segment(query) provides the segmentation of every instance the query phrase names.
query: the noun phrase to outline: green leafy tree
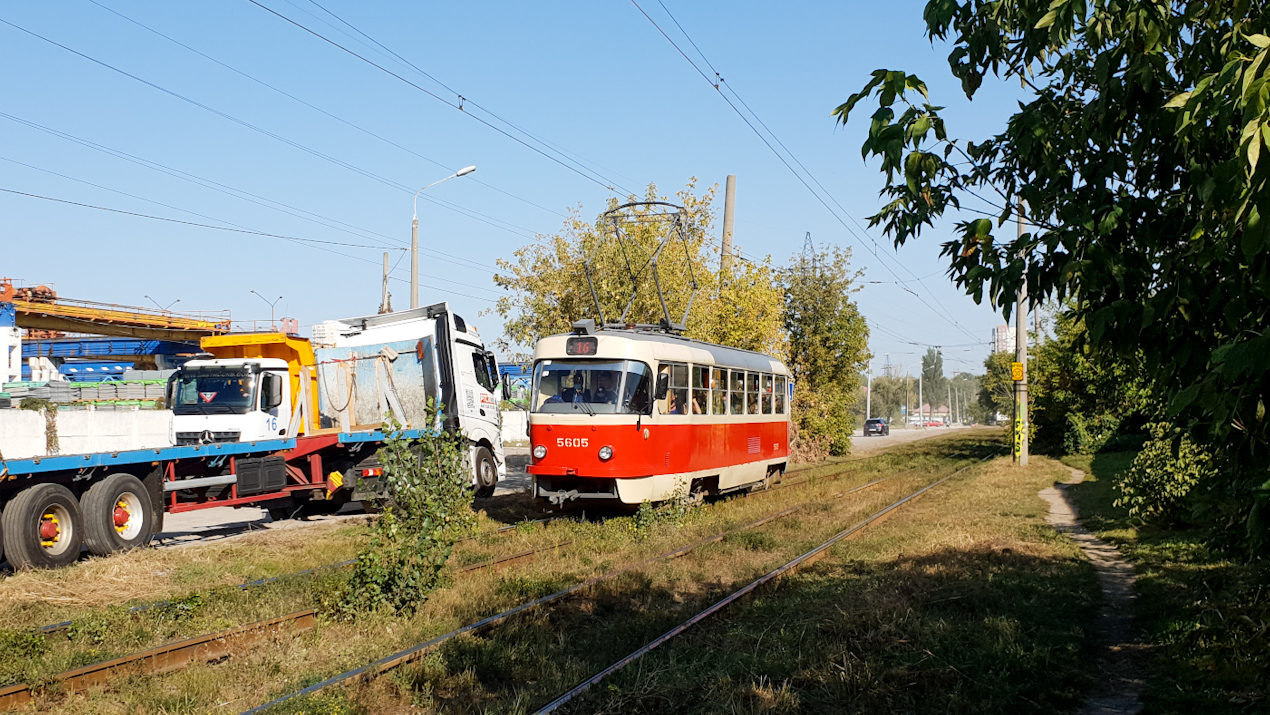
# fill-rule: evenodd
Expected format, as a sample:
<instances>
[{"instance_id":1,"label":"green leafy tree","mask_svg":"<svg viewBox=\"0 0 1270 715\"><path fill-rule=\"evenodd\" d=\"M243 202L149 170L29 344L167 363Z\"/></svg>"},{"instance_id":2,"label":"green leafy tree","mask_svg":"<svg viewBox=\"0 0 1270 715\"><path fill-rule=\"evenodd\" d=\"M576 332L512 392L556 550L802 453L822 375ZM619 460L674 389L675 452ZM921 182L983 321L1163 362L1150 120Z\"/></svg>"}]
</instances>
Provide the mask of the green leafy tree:
<instances>
[{"instance_id":1,"label":"green leafy tree","mask_svg":"<svg viewBox=\"0 0 1270 715\"><path fill-rule=\"evenodd\" d=\"M978 404L984 409L986 415L985 422L993 422L999 419L1004 420L1009 434L1013 435L1014 393L1014 385L1011 374L1011 364L1014 360L1014 354L1006 351L989 354L984 363L985 373L979 380Z\"/></svg>"},{"instance_id":2,"label":"green leafy tree","mask_svg":"<svg viewBox=\"0 0 1270 715\"><path fill-rule=\"evenodd\" d=\"M668 223L641 220L624 225L633 245L626 255L617 243L604 235L609 226L585 222L575 208L560 233L542 237L514 251L512 260L499 259L495 283L510 294L499 299L494 309L504 320L504 333L498 344L506 352L514 346L531 349L540 338L570 331L573 321L586 318L599 319L587 281L585 261L591 257L596 294L608 320L617 320L634 290L627 268L628 256L637 270L667 233ZM687 248L671 243L659 257L659 276L669 311L677 322L692 296L691 279L695 278L698 288L687 323L686 335L706 341L761 352L779 357L784 354L782 293L769 259L751 261L741 258L736 247L728 276L720 277L719 249L710 237L714 218L712 205L715 187L696 195L694 178L676 197L676 203L685 207ZM664 317L650 273L643 272L628 320L639 323L659 323ZM644 201L667 201L650 183ZM618 206L612 198L605 210Z\"/></svg>"},{"instance_id":3,"label":"green leafy tree","mask_svg":"<svg viewBox=\"0 0 1270 715\"><path fill-rule=\"evenodd\" d=\"M1264 399L1270 388L1270 216L1270 163L1259 159L1270 138L1270 22L1263 2L1223 0L1185 2L1086 0L931 0L923 15L930 39L950 43L949 68L972 99L988 73L1023 86L1028 95L997 133L973 140L951 137L921 78L900 71L882 70L835 111L844 123L862 99L876 98L863 154L879 158L888 202L870 223L882 226L898 245L913 239L950 212L966 207L995 216L958 222L958 237L942 246L956 281L978 300L985 297L1008 314L1025 274L1031 295L1072 302L1074 318L1085 323L1087 343L1128 357L1141 350L1147 377L1161 390L1176 421L1198 440L1235 453L1232 498L1239 501L1252 544L1264 538L1270 461ZM997 229L1013 216L1015 196L1023 200L1031 230L1021 237Z\"/></svg>"},{"instance_id":4,"label":"green leafy tree","mask_svg":"<svg viewBox=\"0 0 1270 715\"><path fill-rule=\"evenodd\" d=\"M860 274L850 268L850 252L845 249L818 250L816 255L797 257L779 274L785 297L784 326L788 335L789 357L788 364L796 383L792 411L800 448L805 456L812 456L820 450L835 455L849 452L855 424L853 409L861 398L859 375L868 358L868 326L851 297L858 288L856 284Z\"/></svg>"},{"instance_id":5,"label":"green leafy tree","mask_svg":"<svg viewBox=\"0 0 1270 715\"><path fill-rule=\"evenodd\" d=\"M891 426L897 426L903 423L902 409L905 404L905 378L882 375L873 377L872 390L871 413L873 417L884 418Z\"/></svg>"},{"instance_id":6,"label":"green leafy tree","mask_svg":"<svg viewBox=\"0 0 1270 715\"><path fill-rule=\"evenodd\" d=\"M1084 325L1067 312L1061 312L1055 316L1053 336L1039 343L1028 365L1029 390L1032 407L1032 443L1039 452L1090 453L1099 450L1121 427L1123 421L1142 416L1151 401L1151 386L1140 374L1141 359L1123 359L1108 351L1097 351L1084 340Z\"/></svg>"},{"instance_id":7,"label":"green leafy tree","mask_svg":"<svg viewBox=\"0 0 1270 715\"><path fill-rule=\"evenodd\" d=\"M930 405L932 410L948 401L947 394L948 381L943 372L943 356L936 348L930 348L922 358L922 388L924 401Z\"/></svg>"}]
</instances>

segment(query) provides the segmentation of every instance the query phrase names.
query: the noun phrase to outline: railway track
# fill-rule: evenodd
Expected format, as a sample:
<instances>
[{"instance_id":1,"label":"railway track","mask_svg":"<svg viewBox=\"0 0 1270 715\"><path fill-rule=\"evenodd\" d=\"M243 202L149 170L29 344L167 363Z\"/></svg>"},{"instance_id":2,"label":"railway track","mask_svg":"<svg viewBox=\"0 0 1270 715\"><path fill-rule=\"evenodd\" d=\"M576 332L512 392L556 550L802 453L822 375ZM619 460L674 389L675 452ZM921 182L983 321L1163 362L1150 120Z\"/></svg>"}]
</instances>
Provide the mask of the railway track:
<instances>
[{"instance_id":1,"label":"railway track","mask_svg":"<svg viewBox=\"0 0 1270 715\"><path fill-rule=\"evenodd\" d=\"M598 584L660 561L681 557L705 545L718 542L732 535L794 514L818 502L806 502L769 514L759 519L700 540L693 543L605 573L545 596L536 598L367 664L334 676L323 681L244 711L239 715L259 715L296 698L314 694L332 686L373 678L414 661L444 643L460 636L480 632L498 625L516 616L559 601ZM852 527L799 558L794 566L787 565L781 569L791 570L811 559L839 541L884 518L900 507L975 465L969 465L876 512L863 522ZM885 480L881 478L829 496L834 499L869 488ZM746 588L745 593L783 574L783 572L768 574ZM744 593L734 596L739 599Z\"/></svg>"},{"instance_id":2,"label":"railway track","mask_svg":"<svg viewBox=\"0 0 1270 715\"><path fill-rule=\"evenodd\" d=\"M193 663L216 660L252 647L261 641L289 629L294 632L309 630L313 625L313 611L309 610L180 641L130 655L58 674L51 678L69 693L94 685L103 685L116 678L135 675L169 673ZM378 674L412 661L429 650L455 637L494 626L516 615L557 601L604 581L661 560L677 558L736 533L758 527L802 510L816 502L806 502L772 513L752 522L590 579L491 616L393 655L253 709L246 712L256 713L290 699L353 678ZM538 554L563 548L576 542L569 540L496 557L456 569L456 573L466 573L522 561ZM21 706L31 700L31 688L24 683L0 689L0 710ZM237 589L247 589L279 580L347 566L357 562L353 559L242 584ZM468 537L459 541L470 541L509 533L527 523L546 523L574 518L559 516L505 526ZM810 477L744 495L756 496L784 488L804 485L817 477ZM886 480L879 478L828 497L835 499L867 489ZM68 630L75 622L66 621L37 629L46 634ZM825 481L835 481L851 473L850 468L823 475ZM134 607L130 612L134 613L165 605L166 601Z\"/></svg>"},{"instance_id":3,"label":"railway track","mask_svg":"<svg viewBox=\"0 0 1270 715\"><path fill-rule=\"evenodd\" d=\"M281 580L318 573L323 571L351 566L356 563L356 559L348 559L329 564L261 579L235 586L236 589L245 590ZM554 517L529 521L497 528L460 539L456 543L468 542L491 536L503 535L526 525L565 519L570 517ZM47 635L65 632L73 626L76 621L68 620L35 628L37 632ZM163 600L131 607L127 613L134 614L173 604L171 600ZM513 559L505 558L496 558L489 561L462 568L458 571L477 570ZM521 553L516 558L524 558L527 554Z\"/></svg>"},{"instance_id":4,"label":"railway track","mask_svg":"<svg viewBox=\"0 0 1270 715\"><path fill-rule=\"evenodd\" d=\"M167 644L141 652L69 670L52 676L52 681L67 693L82 691L94 686L104 685L117 678L138 675L167 673L181 669L192 663L213 661L256 646L260 643L285 633L294 634L311 630L315 622L315 611L309 609L282 616ZM0 688L0 710L14 709L28 704L32 698L31 686L25 683Z\"/></svg>"},{"instance_id":5,"label":"railway track","mask_svg":"<svg viewBox=\"0 0 1270 715\"><path fill-rule=\"evenodd\" d=\"M822 558L831 547L862 532L865 528L884 520L900 508L917 500L931 490L976 465L969 465L893 503L851 526L844 529L819 545L777 568L739 588L593 676L583 681L536 711L533 715L545 715L553 712L576 698L614 673L637 661L645 655L713 615L736 603L764 585L773 582L803 566Z\"/></svg>"},{"instance_id":6,"label":"railway track","mask_svg":"<svg viewBox=\"0 0 1270 715\"><path fill-rule=\"evenodd\" d=\"M356 559L348 559L316 567L265 578L238 585L234 588L245 590L281 580L317 573L328 570L347 567L356 563ZM480 570L510 562L522 560L543 552L557 549L573 543L570 541L488 560L456 569L460 573ZM487 537L504 535L528 525L573 520L576 516L562 515L526 521L501 527L460 539L456 543L476 541ZM804 477L794 482L785 482L783 478L778 484L765 490L745 493L744 497L754 496L804 484L817 477ZM74 625L73 619L37 627L36 632L48 635L64 632ZM814 465L787 472L787 476L869 459L870 457L846 460L833 465ZM171 600L163 600L131 607L127 613L134 614L172 604ZM848 474L848 470L843 470L822 476L827 480L834 481Z\"/></svg>"}]
</instances>

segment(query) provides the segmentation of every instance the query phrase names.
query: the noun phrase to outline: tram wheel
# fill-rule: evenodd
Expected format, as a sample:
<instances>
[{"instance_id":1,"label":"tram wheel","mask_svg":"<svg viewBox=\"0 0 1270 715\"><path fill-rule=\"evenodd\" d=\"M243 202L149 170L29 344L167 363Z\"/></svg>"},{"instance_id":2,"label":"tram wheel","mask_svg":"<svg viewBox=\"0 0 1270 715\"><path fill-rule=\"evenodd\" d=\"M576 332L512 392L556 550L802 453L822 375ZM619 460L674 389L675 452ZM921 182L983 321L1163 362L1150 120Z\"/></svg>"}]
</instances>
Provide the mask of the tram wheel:
<instances>
[{"instance_id":1,"label":"tram wheel","mask_svg":"<svg viewBox=\"0 0 1270 715\"><path fill-rule=\"evenodd\" d=\"M92 554L100 556L144 546L150 541L153 529L154 511L149 492L140 480L130 474L111 474L93 485L84 493L81 503L84 520L84 543Z\"/></svg>"},{"instance_id":2,"label":"tram wheel","mask_svg":"<svg viewBox=\"0 0 1270 715\"><path fill-rule=\"evenodd\" d=\"M481 447L476 450L475 465L475 496L480 498L491 497L495 491L497 480L497 468L490 450L485 447Z\"/></svg>"},{"instance_id":3,"label":"tram wheel","mask_svg":"<svg viewBox=\"0 0 1270 715\"><path fill-rule=\"evenodd\" d=\"M5 508L0 519L6 540L9 562L15 569L28 568L54 568L69 565L78 558L83 542L82 520L78 502L72 493L61 485L47 483L32 486L18 493Z\"/></svg>"}]
</instances>

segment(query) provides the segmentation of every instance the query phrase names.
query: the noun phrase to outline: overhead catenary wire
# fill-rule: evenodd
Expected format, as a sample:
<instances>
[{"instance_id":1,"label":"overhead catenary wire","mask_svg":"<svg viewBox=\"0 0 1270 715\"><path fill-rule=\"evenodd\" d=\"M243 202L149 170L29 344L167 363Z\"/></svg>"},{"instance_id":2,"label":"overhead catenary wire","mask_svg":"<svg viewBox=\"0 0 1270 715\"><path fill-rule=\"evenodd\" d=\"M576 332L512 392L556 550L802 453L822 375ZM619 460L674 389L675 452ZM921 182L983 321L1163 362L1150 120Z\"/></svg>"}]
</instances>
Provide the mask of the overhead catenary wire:
<instances>
[{"instance_id":1,"label":"overhead catenary wire","mask_svg":"<svg viewBox=\"0 0 1270 715\"><path fill-rule=\"evenodd\" d=\"M162 164L0 111L0 117L27 127L143 167L238 199L362 238L389 241L399 246L384 245L394 248L408 244L406 240L354 225L326 216L312 212L251 192ZM440 251L421 245L422 251L439 260L463 267L473 268L491 274L496 270L494 266Z\"/></svg>"},{"instance_id":2,"label":"overhead catenary wire","mask_svg":"<svg viewBox=\"0 0 1270 715\"><path fill-rule=\"evenodd\" d=\"M105 5L97 0L87 1L143 29L187 50L247 79L371 137L448 171L454 171L453 167L418 152L355 123L319 107L255 76L238 69L129 16ZM562 218L568 218L564 214L473 177L470 181L509 197Z\"/></svg>"},{"instance_id":3,"label":"overhead catenary wire","mask_svg":"<svg viewBox=\"0 0 1270 715\"><path fill-rule=\"evenodd\" d=\"M268 130L150 81L4 19L0 17L0 23L10 27L161 92L248 129L372 180L410 194L415 193L415 189L290 139L273 131ZM532 239L537 232L432 196L424 195L425 200L508 232Z\"/></svg>"},{"instance_id":4,"label":"overhead catenary wire","mask_svg":"<svg viewBox=\"0 0 1270 715\"><path fill-rule=\"evenodd\" d=\"M309 0L310 3L361 37L368 41L401 64L440 86L460 100L462 107L466 112L467 107L474 107L530 138L554 149L564 155L593 170L599 169L637 183L640 181L612 169L601 165L525 129L464 95L363 31L315 0ZM293 1L286 0L287 3L300 9ZM338 30L335 26L323 21L328 26ZM317 16L307 12L305 13L320 20Z\"/></svg>"},{"instance_id":5,"label":"overhead catenary wire","mask_svg":"<svg viewBox=\"0 0 1270 715\"><path fill-rule=\"evenodd\" d=\"M0 192L84 208L158 221L185 225L200 228L275 238L323 250L351 259L378 266L381 262L332 250L326 246L366 248L382 251L384 247L334 242L226 226L219 226L145 214L64 199L1 187ZM493 304L493 300L460 292L437 288L437 290ZM427 278L484 290L489 289L458 283L454 281L436 276L425 276ZM401 281L405 279L392 277L392 279Z\"/></svg>"},{"instance_id":6,"label":"overhead catenary wire","mask_svg":"<svg viewBox=\"0 0 1270 715\"><path fill-rule=\"evenodd\" d=\"M880 265L898 281L902 280L877 251L877 242L870 237L870 242L875 247L871 251L863 240L842 218L791 164L785 157L733 102L722 90L724 79L716 73L716 79L712 80L681 47L661 27L639 4L637 0L631 0L633 5L696 71L713 87L718 91L720 96L751 130L787 168L819 203L826 209L843 228L877 259ZM910 293L935 314L955 327L970 337L975 337L972 333L959 323L946 310L942 312L921 295L905 287L906 291ZM683 32L682 27L667 9L667 14ZM685 31L684 34L693 45L700 54L699 49ZM804 172L819 185L812 174L803 167ZM796 157L786 149L792 159L801 166L801 162L797 162ZM729 91L741 101L738 95L729 86ZM702 57L708 66L712 66L702 53ZM780 143L776 135L772 134L773 139ZM907 270L900 261L896 262ZM755 113L754 118L761 122ZM665 10L665 4L659 2Z\"/></svg>"},{"instance_id":7,"label":"overhead catenary wire","mask_svg":"<svg viewBox=\"0 0 1270 715\"><path fill-rule=\"evenodd\" d=\"M580 176L614 193L623 192L631 196L636 193L580 165L574 160L567 161L514 135L484 119L469 112L464 112L461 103L450 101L374 61L331 39L295 20L286 16L256 0L246 0L263 10L391 76L432 98L452 108L538 154Z\"/></svg>"},{"instance_id":8,"label":"overhead catenary wire","mask_svg":"<svg viewBox=\"0 0 1270 715\"><path fill-rule=\"evenodd\" d=\"M194 227L276 238L288 241L379 250L383 250L383 246L335 242L278 234L232 226L219 226L187 221L173 218L145 214L26 192L0 187L1 192L86 208L152 220L174 223ZM129 194L124 194L134 198L147 201L149 200ZM19 162L12 162L33 168L38 168ZM187 210L162 204L175 210ZM0 157L4 161L14 161L4 157ZM211 220L217 219L195 214ZM94 184L89 184L101 188L107 188ZM49 172L63 177L55 172Z\"/></svg>"}]
</instances>

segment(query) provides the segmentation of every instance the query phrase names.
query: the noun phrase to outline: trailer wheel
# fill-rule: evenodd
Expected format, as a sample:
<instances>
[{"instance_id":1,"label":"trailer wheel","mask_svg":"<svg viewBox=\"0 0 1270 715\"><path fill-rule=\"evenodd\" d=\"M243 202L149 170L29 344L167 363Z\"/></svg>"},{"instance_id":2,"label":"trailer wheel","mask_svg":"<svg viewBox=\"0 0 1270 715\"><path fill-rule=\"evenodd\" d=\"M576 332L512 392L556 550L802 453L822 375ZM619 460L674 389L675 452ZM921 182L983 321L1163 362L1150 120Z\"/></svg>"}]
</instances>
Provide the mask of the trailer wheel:
<instances>
[{"instance_id":1,"label":"trailer wheel","mask_svg":"<svg viewBox=\"0 0 1270 715\"><path fill-rule=\"evenodd\" d=\"M82 520L78 502L70 491L61 485L46 483L28 487L11 500L0 517L3 533L7 536L6 543L9 562L15 569L28 568L54 568L69 565L78 558L83 542Z\"/></svg>"},{"instance_id":2,"label":"trailer wheel","mask_svg":"<svg viewBox=\"0 0 1270 715\"><path fill-rule=\"evenodd\" d=\"M154 512L149 492L140 480L129 474L113 474L93 484L82 497L81 505L84 516L84 543L92 554L100 556L144 546L149 543L152 536Z\"/></svg>"},{"instance_id":3,"label":"trailer wheel","mask_svg":"<svg viewBox=\"0 0 1270 715\"><path fill-rule=\"evenodd\" d=\"M475 463L475 496L483 498L492 496L496 487L497 477L497 468L490 450L485 447L479 447L476 452Z\"/></svg>"}]
</instances>

